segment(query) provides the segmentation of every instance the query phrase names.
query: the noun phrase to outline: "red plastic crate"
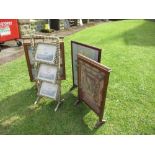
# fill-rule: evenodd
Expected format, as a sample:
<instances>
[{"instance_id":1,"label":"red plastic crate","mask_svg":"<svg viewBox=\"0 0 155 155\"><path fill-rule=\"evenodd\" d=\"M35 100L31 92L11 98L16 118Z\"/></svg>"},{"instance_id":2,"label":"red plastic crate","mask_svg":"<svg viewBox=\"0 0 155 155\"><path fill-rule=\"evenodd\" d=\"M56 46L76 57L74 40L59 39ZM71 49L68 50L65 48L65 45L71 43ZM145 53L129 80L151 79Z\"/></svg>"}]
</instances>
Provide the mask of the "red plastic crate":
<instances>
[{"instance_id":1,"label":"red plastic crate","mask_svg":"<svg viewBox=\"0 0 155 155\"><path fill-rule=\"evenodd\" d=\"M20 37L19 29L18 24L18 20L16 19L0 19L0 42L3 42L13 40L19 39Z\"/></svg>"}]
</instances>

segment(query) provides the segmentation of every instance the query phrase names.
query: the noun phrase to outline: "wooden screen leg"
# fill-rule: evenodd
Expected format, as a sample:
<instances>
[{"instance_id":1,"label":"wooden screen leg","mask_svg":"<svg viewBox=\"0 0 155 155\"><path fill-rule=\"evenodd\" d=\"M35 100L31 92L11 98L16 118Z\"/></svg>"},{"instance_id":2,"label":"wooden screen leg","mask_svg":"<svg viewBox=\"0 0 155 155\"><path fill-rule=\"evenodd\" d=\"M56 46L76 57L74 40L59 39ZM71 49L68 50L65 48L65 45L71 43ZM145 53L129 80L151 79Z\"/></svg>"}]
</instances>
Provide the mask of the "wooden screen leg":
<instances>
[{"instance_id":1,"label":"wooden screen leg","mask_svg":"<svg viewBox=\"0 0 155 155\"><path fill-rule=\"evenodd\" d=\"M78 86L73 85L70 89L69 92L70 92L76 88Z\"/></svg>"},{"instance_id":2,"label":"wooden screen leg","mask_svg":"<svg viewBox=\"0 0 155 155\"><path fill-rule=\"evenodd\" d=\"M95 125L94 129L95 128L96 129L100 127L100 126L106 122L106 119L105 121L102 117L100 118L99 119Z\"/></svg>"},{"instance_id":3,"label":"wooden screen leg","mask_svg":"<svg viewBox=\"0 0 155 155\"><path fill-rule=\"evenodd\" d=\"M76 102L74 104L75 106L79 104L80 102L79 98L77 101L76 99Z\"/></svg>"}]
</instances>

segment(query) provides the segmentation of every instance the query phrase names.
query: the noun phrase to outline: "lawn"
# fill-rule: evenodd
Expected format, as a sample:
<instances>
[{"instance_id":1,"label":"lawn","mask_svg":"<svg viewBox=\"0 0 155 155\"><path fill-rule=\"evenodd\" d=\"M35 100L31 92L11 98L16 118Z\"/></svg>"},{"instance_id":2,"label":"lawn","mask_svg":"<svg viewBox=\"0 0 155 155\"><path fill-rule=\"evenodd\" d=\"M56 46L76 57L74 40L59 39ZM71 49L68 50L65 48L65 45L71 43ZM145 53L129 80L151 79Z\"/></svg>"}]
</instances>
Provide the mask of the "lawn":
<instances>
[{"instance_id":1,"label":"lawn","mask_svg":"<svg viewBox=\"0 0 155 155\"><path fill-rule=\"evenodd\" d=\"M0 134L137 134L155 134L155 23L147 20L124 20L122 21L112 22L100 24L96 26L87 28L65 38L65 47L66 69L67 79L62 82L62 95L65 99L64 103L57 112L54 112L55 102L48 100L50 99L41 100L37 106L33 104L36 98L36 90L33 83L30 83L25 58L25 56L16 60L0 66ZM106 103L105 114L106 124L97 129L92 129L98 118L87 106L82 103L77 107L72 104L76 101L77 93L77 88L71 93L68 92L72 84L71 60L70 47L70 43L71 39L77 41L96 46L97 47L102 48L102 56L101 63L111 68L112 70L110 77Z\"/></svg>"}]
</instances>

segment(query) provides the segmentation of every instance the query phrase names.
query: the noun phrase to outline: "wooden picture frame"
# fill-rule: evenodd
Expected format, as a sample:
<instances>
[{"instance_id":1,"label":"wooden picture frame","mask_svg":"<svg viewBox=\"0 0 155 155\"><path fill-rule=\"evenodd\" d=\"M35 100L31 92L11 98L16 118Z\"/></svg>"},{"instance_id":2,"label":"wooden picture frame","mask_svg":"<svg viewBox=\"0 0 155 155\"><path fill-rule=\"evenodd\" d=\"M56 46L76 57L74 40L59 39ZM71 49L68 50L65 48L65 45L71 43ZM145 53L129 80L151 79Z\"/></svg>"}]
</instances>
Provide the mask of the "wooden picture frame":
<instances>
[{"instance_id":1,"label":"wooden picture frame","mask_svg":"<svg viewBox=\"0 0 155 155\"><path fill-rule=\"evenodd\" d=\"M29 54L29 50L31 47L31 43L23 43L24 50L27 64L29 75L31 83L32 82L36 81L35 80L34 73L33 74L34 68Z\"/></svg>"},{"instance_id":2,"label":"wooden picture frame","mask_svg":"<svg viewBox=\"0 0 155 155\"><path fill-rule=\"evenodd\" d=\"M60 79L62 80L66 80L66 75L65 62L65 54L64 41L61 41L60 44Z\"/></svg>"},{"instance_id":3,"label":"wooden picture frame","mask_svg":"<svg viewBox=\"0 0 155 155\"><path fill-rule=\"evenodd\" d=\"M97 122L95 127L98 127L106 121L104 119L103 121L103 116L106 98L106 94L108 85L109 77L111 69L91 59L90 59L83 55L79 54L78 55L78 102L83 101L98 115L99 119L99 121Z\"/></svg>"},{"instance_id":4,"label":"wooden picture frame","mask_svg":"<svg viewBox=\"0 0 155 155\"><path fill-rule=\"evenodd\" d=\"M73 82L73 86L70 90L70 91L76 87L78 86L78 82L77 81L78 77L77 72L77 55L80 53L98 62L102 61L101 60L101 51L103 51L99 48L85 44L74 41L71 41L71 50L72 66L72 74Z\"/></svg>"}]
</instances>

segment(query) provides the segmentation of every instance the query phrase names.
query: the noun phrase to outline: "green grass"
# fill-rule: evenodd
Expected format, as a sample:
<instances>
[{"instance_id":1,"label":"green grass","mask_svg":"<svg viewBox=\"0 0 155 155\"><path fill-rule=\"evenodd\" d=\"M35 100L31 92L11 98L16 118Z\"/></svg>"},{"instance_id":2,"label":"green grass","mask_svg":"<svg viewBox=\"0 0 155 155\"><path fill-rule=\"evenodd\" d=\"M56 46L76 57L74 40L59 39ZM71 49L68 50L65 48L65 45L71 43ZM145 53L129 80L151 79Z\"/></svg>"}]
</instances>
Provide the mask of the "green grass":
<instances>
[{"instance_id":1,"label":"green grass","mask_svg":"<svg viewBox=\"0 0 155 155\"><path fill-rule=\"evenodd\" d=\"M54 112L55 102L51 102L49 99L43 100L37 105L32 105L36 98L36 91L32 82L30 84L24 55L23 57L9 63L0 66L0 134L155 134L155 23L144 20L125 20L114 22L101 24L94 27L88 28L65 38L65 54L66 62L67 80L62 82L62 94L65 99L64 103L57 112ZM107 123L98 129L92 129L98 118L87 106L82 103L77 107L73 105L77 96L77 90L74 90L70 95L68 92L72 84L71 62L70 47L70 41L73 40L78 41L102 48L102 56L101 63L111 68L112 70L110 78L106 103L105 116Z\"/></svg>"}]
</instances>

